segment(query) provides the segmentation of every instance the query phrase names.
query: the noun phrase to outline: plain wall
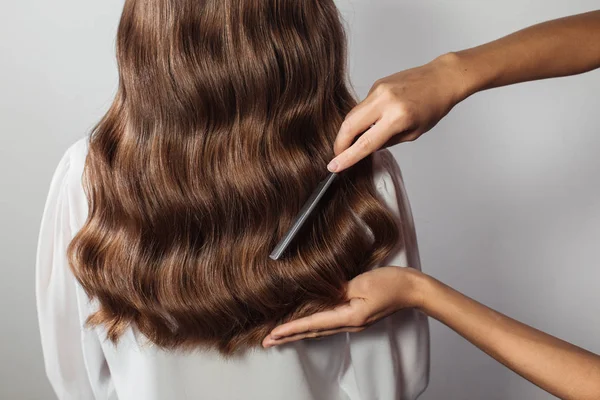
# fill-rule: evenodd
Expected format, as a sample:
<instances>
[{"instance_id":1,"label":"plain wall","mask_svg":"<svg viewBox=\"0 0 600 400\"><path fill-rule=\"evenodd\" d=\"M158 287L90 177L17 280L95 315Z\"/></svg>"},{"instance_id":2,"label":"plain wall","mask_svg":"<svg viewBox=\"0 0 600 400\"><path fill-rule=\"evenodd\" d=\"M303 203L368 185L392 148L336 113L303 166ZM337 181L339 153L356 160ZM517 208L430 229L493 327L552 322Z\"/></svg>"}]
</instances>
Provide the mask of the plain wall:
<instances>
[{"instance_id":1,"label":"plain wall","mask_svg":"<svg viewBox=\"0 0 600 400\"><path fill-rule=\"evenodd\" d=\"M415 216L424 270L468 295L508 315L600 354L600 271L598 259L600 241L600 70L584 75L525 84L479 93L462 103L434 129L416 142L392 148L402 168ZM37 326L34 293L34 260L40 219L51 175L63 151L75 140L87 134L109 106L118 83L113 45L123 0L84 1L76 0L5 2L0 18L0 251L2 274L0 281L0 399L50 399L54 397L45 376ZM358 94L363 97L376 79L424 63L445 52L480 44L534 23L599 7L596 0L532 0L478 1L339 0L340 6L348 22L351 47L351 74ZM422 399L522 399L537 400L552 397L513 374L442 325L432 321L432 369L430 387Z\"/></svg>"}]
</instances>

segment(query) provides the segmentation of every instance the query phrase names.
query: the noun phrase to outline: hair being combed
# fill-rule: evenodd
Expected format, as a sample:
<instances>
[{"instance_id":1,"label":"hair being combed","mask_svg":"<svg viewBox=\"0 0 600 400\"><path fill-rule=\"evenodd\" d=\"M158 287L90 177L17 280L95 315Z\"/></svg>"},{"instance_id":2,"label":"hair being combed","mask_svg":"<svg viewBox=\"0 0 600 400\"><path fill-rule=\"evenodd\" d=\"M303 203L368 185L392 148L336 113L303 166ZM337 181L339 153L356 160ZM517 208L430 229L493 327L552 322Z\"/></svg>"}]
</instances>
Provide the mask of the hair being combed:
<instances>
[{"instance_id":1,"label":"hair being combed","mask_svg":"<svg viewBox=\"0 0 600 400\"><path fill-rule=\"evenodd\" d=\"M117 49L120 83L113 105L91 134L83 179L89 207L88 220L69 245L68 254L73 272L89 296L99 302L99 310L87 319L90 326L104 325L110 340L117 342L128 326L134 326L152 342L167 349L214 348L227 355L258 345L277 324L344 303L346 282L384 259L396 244L399 232L392 216L376 197L371 156L340 175L281 261L270 260L269 253L291 225L303 203L326 174L335 137L345 115L357 104L346 83L346 38L334 0L126 0L118 32Z\"/></svg>"}]
</instances>

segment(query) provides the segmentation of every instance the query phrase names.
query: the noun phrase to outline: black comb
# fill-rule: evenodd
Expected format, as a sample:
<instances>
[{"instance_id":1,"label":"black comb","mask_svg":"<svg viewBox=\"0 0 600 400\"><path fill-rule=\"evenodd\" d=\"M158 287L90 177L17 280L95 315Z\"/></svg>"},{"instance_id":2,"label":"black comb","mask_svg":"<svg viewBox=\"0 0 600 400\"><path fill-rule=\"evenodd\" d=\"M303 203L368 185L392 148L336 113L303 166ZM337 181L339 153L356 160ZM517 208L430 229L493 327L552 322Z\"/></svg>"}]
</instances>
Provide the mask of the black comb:
<instances>
[{"instance_id":1,"label":"black comb","mask_svg":"<svg viewBox=\"0 0 600 400\"><path fill-rule=\"evenodd\" d=\"M273 260L278 260L289 246L300 229L316 207L318 203L328 189L338 176L338 173L329 173L327 177L322 181L320 183L303 206L291 227L276 246L273 250L269 257Z\"/></svg>"}]
</instances>

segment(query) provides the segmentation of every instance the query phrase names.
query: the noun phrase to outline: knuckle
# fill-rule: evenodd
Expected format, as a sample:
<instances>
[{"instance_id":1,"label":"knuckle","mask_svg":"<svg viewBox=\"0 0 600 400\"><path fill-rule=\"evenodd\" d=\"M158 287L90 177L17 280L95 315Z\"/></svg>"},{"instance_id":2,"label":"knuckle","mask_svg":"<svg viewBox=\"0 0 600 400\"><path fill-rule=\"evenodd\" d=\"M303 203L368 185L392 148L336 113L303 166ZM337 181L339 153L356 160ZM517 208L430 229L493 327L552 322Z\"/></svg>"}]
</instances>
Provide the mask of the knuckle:
<instances>
[{"instance_id":1,"label":"knuckle","mask_svg":"<svg viewBox=\"0 0 600 400\"><path fill-rule=\"evenodd\" d=\"M376 91L380 90L380 86L384 83L384 80L382 79L377 79L374 83L372 89L372 91Z\"/></svg>"},{"instance_id":2,"label":"knuckle","mask_svg":"<svg viewBox=\"0 0 600 400\"><path fill-rule=\"evenodd\" d=\"M389 116L392 121L406 120L410 120L414 115L412 108L404 102L400 102L396 104L391 108L389 112Z\"/></svg>"},{"instance_id":3,"label":"knuckle","mask_svg":"<svg viewBox=\"0 0 600 400\"><path fill-rule=\"evenodd\" d=\"M351 116L350 113L345 120L343 122L341 126L341 129L345 132L343 133L348 133L350 130L352 125L351 118L350 120Z\"/></svg>"},{"instance_id":4,"label":"knuckle","mask_svg":"<svg viewBox=\"0 0 600 400\"><path fill-rule=\"evenodd\" d=\"M414 105L408 104L409 103L404 103L402 109L403 114L405 119L406 119L411 122L415 121L417 118L417 110Z\"/></svg>"},{"instance_id":5,"label":"knuckle","mask_svg":"<svg viewBox=\"0 0 600 400\"><path fill-rule=\"evenodd\" d=\"M384 96L388 96L392 94L393 94L393 85L388 82L384 80L379 80L375 83L374 87L374 91L377 95Z\"/></svg>"},{"instance_id":6,"label":"knuckle","mask_svg":"<svg viewBox=\"0 0 600 400\"><path fill-rule=\"evenodd\" d=\"M363 151L367 151L371 149L373 143L371 138L363 135L357 140L356 144L359 150Z\"/></svg>"}]
</instances>

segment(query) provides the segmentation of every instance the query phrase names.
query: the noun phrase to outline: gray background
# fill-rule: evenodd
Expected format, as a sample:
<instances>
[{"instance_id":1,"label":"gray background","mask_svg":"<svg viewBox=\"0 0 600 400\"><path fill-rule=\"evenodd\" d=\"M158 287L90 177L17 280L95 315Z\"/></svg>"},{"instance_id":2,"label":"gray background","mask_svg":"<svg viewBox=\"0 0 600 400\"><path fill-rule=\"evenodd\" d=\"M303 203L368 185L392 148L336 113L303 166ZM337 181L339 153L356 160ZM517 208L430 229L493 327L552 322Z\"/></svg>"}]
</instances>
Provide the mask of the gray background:
<instances>
[{"instance_id":1,"label":"gray background","mask_svg":"<svg viewBox=\"0 0 600 400\"><path fill-rule=\"evenodd\" d=\"M480 301L522 321L600 354L600 271L597 252L600 247L600 97L600 70L585 75L525 84L478 94L460 105L432 131L418 141L392 148L402 167L414 212L425 271ZM0 20L0 186L0 254L3 277L0 281L0 360L0 399L52 399L53 395L44 373L34 302L34 259L39 222L51 175L66 146L87 133L106 110L116 89L117 78L113 43L123 0L86 1L82 0L22 0L3 4ZM476 45L537 22L599 7L596 0L547 0L463 1L339 0L350 29L352 77L358 94L363 97L375 80L400 70L422 64L442 53ZM430 387L422 399L549 399L548 395L496 363L441 324L432 321L432 371Z\"/></svg>"}]
</instances>

